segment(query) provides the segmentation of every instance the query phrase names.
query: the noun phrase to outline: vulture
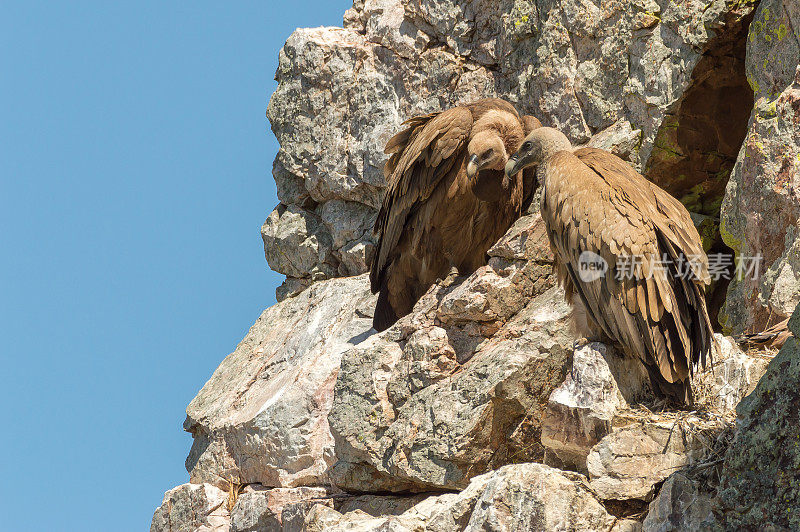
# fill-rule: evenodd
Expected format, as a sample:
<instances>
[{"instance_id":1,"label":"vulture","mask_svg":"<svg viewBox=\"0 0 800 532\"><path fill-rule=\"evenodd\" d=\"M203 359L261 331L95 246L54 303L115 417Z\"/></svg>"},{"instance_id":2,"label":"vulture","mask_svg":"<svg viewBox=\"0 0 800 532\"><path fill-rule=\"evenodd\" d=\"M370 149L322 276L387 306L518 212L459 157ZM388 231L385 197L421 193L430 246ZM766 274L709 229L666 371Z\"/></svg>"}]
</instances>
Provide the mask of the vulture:
<instances>
[{"instance_id":1,"label":"vulture","mask_svg":"<svg viewBox=\"0 0 800 532\"><path fill-rule=\"evenodd\" d=\"M637 358L646 366L654 393L677 405L688 406L693 403L690 375L698 364L704 365L711 355L713 332L704 297L709 282L708 261L698 233L687 210L677 199L646 179L621 159L606 151L593 148L572 149L568 138L556 129L542 127L527 136L518 152L510 157L505 173L513 175L526 168L538 168L537 175L542 186L541 213L555 258L556 271L568 301L573 305L575 326L583 341L598 340L618 344L626 356Z\"/></svg>"},{"instance_id":2,"label":"vulture","mask_svg":"<svg viewBox=\"0 0 800 532\"><path fill-rule=\"evenodd\" d=\"M445 277L455 267L461 275L468 275L487 262L486 252L513 224L530 202L536 185L535 170L531 169L518 174L504 175L508 156L519 148L525 136L542 124L533 116L520 116L514 107L504 100L491 98L406 120L402 130L387 142L385 153L391 156L383 169L388 187L374 227L379 239L370 274L371 290L379 293L373 320L373 327L381 332L412 310L415 303L436 281Z\"/></svg>"}]
</instances>

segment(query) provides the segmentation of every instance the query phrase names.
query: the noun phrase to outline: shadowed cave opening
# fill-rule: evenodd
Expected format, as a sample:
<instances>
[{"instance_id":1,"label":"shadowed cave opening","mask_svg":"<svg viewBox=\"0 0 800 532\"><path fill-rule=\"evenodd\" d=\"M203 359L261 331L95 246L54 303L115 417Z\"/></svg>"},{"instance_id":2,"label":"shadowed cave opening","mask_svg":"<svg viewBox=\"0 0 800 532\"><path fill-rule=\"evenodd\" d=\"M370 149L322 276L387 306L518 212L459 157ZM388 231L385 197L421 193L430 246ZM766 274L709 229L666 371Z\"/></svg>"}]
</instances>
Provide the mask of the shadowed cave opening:
<instances>
[{"instance_id":1,"label":"shadowed cave opening","mask_svg":"<svg viewBox=\"0 0 800 532\"><path fill-rule=\"evenodd\" d=\"M710 42L693 70L688 89L672 111L667 113L657 134L652 152L643 175L679 199L692 214L703 241L704 249L710 256L721 254L727 275L713 282L707 293L708 310L715 330L721 329L718 318L720 310L725 301L730 278L734 273L734 253L722 240L720 233L720 210L728 180L747 132L749 118L754 102L753 92L746 78L745 65L746 45L749 25L753 18L752 14L737 20L728 21Z\"/></svg>"}]
</instances>

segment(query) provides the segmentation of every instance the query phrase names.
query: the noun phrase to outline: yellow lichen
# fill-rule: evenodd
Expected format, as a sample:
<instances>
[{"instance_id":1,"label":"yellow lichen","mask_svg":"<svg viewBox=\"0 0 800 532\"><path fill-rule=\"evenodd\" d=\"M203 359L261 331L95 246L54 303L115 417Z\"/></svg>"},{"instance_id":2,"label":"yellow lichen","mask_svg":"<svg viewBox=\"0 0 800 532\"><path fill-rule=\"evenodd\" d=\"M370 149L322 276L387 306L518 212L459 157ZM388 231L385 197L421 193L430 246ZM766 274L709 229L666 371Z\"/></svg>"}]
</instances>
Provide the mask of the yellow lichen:
<instances>
[{"instance_id":1,"label":"yellow lichen","mask_svg":"<svg viewBox=\"0 0 800 532\"><path fill-rule=\"evenodd\" d=\"M724 220L721 220L719 228L722 239L724 243L734 251L737 256L741 255L743 243L741 239L733 235L728 229L725 224Z\"/></svg>"},{"instance_id":2,"label":"yellow lichen","mask_svg":"<svg viewBox=\"0 0 800 532\"><path fill-rule=\"evenodd\" d=\"M759 90L759 85L757 81L749 76L747 76L747 81L754 93L754 94L758 94Z\"/></svg>"}]
</instances>

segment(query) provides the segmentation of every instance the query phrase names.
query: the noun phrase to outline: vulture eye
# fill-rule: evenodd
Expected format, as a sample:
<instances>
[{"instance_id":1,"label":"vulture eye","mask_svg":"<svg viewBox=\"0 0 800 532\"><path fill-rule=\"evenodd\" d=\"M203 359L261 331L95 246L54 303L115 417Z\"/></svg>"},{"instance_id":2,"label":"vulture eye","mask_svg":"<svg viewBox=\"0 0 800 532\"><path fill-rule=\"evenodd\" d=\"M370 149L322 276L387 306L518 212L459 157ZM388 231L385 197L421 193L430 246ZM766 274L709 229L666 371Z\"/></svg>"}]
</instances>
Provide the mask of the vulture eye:
<instances>
[{"instance_id":1,"label":"vulture eye","mask_svg":"<svg viewBox=\"0 0 800 532\"><path fill-rule=\"evenodd\" d=\"M490 158L493 154L493 149L489 149L482 154L481 158L484 160L486 160Z\"/></svg>"},{"instance_id":2,"label":"vulture eye","mask_svg":"<svg viewBox=\"0 0 800 532\"><path fill-rule=\"evenodd\" d=\"M532 147L532 145L530 141L526 142L522 145L522 150L526 151L530 151Z\"/></svg>"}]
</instances>

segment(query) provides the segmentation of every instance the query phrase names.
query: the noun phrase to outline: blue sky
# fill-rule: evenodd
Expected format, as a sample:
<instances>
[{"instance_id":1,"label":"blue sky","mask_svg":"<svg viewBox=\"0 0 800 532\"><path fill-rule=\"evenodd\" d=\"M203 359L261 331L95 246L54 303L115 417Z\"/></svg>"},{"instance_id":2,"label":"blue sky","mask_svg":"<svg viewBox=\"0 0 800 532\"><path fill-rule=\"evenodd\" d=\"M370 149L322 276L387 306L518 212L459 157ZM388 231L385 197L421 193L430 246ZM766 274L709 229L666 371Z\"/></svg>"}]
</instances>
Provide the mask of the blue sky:
<instances>
[{"instance_id":1,"label":"blue sky","mask_svg":"<svg viewBox=\"0 0 800 532\"><path fill-rule=\"evenodd\" d=\"M264 307L274 304L274 290L281 279L265 263L259 228L277 201L270 169L277 147L265 116L280 47L295 27L338 25L350 2L325 0L210 2L44 2L4 0L0 28L0 165L0 241L3 250L0 319L0 395L4 429L0 442L0 526L5 530L146 530L165 490L189 480L183 464L192 440L181 428L186 406L225 355L232 351Z\"/></svg>"}]
</instances>

